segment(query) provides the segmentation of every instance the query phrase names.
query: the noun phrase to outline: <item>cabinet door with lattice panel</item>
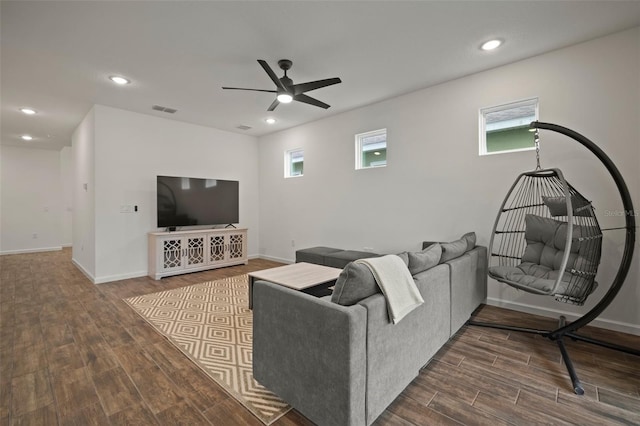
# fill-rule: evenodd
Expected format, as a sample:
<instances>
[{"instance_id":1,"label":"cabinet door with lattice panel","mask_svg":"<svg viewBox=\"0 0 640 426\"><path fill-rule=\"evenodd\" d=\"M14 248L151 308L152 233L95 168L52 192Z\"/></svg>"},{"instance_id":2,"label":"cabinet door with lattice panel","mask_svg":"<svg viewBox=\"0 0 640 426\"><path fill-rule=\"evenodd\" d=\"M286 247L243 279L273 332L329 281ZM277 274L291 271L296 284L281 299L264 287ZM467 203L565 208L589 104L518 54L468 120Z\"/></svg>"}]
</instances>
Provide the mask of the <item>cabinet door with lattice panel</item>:
<instances>
[{"instance_id":1,"label":"cabinet door with lattice panel","mask_svg":"<svg viewBox=\"0 0 640 426\"><path fill-rule=\"evenodd\" d=\"M210 234L209 237L208 262L211 263L216 263L225 261L226 245L225 239L225 235L221 234Z\"/></svg>"},{"instance_id":2,"label":"cabinet door with lattice panel","mask_svg":"<svg viewBox=\"0 0 640 426\"><path fill-rule=\"evenodd\" d=\"M237 234L228 234L229 240L229 250L228 248L229 259L240 259L246 256L245 244L246 244L245 238L244 234L239 233Z\"/></svg>"},{"instance_id":3,"label":"cabinet door with lattice panel","mask_svg":"<svg viewBox=\"0 0 640 426\"><path fill-rule=\"evenodd\" d=\"M182 246L183 238L179 237L170 237L166 238L163 238L161 242L161 254L162 258L161 269L165 271L183 268L183 250Z\"/></svg>"},{"instance_id":4,"label":"cabinet door with lattice panel","mask_svg":"<svg viewBox=\"0 0 640 426\"><path fill-rule=\"evenodd\" d=\"M187 267L190 267L204 265L206 261L205 254L205 249L206 235L198 235L196 236L192 236L185 238L186 250L186 255L185 259Z\"/></svg>"}]
</instances>

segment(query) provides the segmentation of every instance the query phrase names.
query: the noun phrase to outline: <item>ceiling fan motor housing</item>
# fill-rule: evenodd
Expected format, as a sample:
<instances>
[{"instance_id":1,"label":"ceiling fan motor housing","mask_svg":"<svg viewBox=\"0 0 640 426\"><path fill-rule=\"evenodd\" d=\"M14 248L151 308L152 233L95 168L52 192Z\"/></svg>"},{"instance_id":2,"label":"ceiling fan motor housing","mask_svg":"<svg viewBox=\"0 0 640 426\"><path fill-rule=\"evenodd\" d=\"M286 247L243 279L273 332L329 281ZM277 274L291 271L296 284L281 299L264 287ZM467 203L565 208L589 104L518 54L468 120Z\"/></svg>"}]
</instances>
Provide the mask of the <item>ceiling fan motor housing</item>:
<instances>
[{"instance_id":1,"label":"ceiling fan motor housing","mask_svg":"<svg viewBox=\"0 0 640 426\"><path fill-rule=\"evenodd\" d=\"M282 59L278 61L278 63L279 67L286 72L288 70L292 67L292 61L287 59Z\"/></svg>"}]
</instances>

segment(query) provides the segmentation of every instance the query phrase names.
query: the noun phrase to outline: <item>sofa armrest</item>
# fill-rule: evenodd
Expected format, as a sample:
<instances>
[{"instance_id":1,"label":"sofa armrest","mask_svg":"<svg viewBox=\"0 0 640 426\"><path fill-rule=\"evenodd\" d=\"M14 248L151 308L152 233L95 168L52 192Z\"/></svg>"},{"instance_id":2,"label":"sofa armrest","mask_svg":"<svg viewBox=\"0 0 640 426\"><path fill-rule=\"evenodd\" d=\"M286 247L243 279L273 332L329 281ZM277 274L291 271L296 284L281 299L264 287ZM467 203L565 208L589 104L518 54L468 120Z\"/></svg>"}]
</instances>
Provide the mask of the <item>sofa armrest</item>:
<instances>
[{"instance_id":1,"label":"sofa armrest","mask_svg":"<svg viewBox=\"0 0 640 426\"><path fill-rule=\"evenodd\" d=\"M317 424L333 424L352 425L365 423L366 349L366 333L367 311L362 305L344 306L265 281L257 281L254 285L253 301L253 366L255 379Z\"/></svg>"},{"instance_id":2,"label":"sofa armrest","mask_svg":"<svg viewBox=\"0 0 640 426\"><path fill-rule=\"evenodd\" d=\"M473 312L480 304L485 302L487 295L487 248L483 246L478 246L459 257L446 262L450 268L451 302L451 335L455 334L467 321Z\"/></svg>"}]
</instances>

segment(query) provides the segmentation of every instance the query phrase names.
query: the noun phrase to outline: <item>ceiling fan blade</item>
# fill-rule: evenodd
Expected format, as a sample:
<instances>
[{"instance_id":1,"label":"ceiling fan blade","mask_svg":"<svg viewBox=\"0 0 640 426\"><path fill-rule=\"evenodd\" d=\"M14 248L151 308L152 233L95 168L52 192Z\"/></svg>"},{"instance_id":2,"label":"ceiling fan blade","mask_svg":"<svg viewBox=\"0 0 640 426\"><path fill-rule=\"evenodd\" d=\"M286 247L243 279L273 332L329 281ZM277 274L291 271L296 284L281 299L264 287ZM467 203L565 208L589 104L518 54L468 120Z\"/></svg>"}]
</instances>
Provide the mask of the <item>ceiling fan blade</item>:
<instances>
[{"instance_id":1,"label":"ceiling fan blade","mask_svg":"<svg viewBox=\"0 0 640 426\"><path fill-rule=\"evenodd\" d=\"M267 110L268 111L273 111L278 106L280 102L276 99L272 103Z\"/></svg>"},{"instance_id":2,"label":"ceiling fan blade","mask_svg":"<svg viewBox=\"0 0 640 426\"><path fill-rule=\"evenodd\" d=\"M296 84L291 87L296 95L309 91L336 84L341 83L341 78L331 78L327 79L298 84Z\"/></svg>"},{"instance_id":3,"label":"ceiling fan blade","mask_svg":"<svg viewBox=\"0 0 640 426\"><path fill-rule=\"evenodd\" d=\"M258 60L259 63L263 68L269 76L271 79L276 85L279 88L286 91L286 89L280 80L273 71L266 61L262 60Z\"/></svg>"},{"instance_id":4,"label":"ceiling fan blade","mask_svg":"<svg viewBox=\"0 0 640 426\"><path fill-rule=\"evenodd\" d=\"M233 90L238 90L253 91L264 92L273 93L277 93L277 91L273 90L255 89L245 88L227 87L222 87L222 89Z\"/></svg>"},{"instance_id":5,"label":"ceiling fan blade","mask_svg":"<svg viewBox=\"0 0 640 426\"><path fill-rule=\"evenodd\" d=\"M303 94L299 94L294 96L294 100L312 105L326 109L330 107L331 106L327 104L309 96Z\"/></svg>"}]
</instances>

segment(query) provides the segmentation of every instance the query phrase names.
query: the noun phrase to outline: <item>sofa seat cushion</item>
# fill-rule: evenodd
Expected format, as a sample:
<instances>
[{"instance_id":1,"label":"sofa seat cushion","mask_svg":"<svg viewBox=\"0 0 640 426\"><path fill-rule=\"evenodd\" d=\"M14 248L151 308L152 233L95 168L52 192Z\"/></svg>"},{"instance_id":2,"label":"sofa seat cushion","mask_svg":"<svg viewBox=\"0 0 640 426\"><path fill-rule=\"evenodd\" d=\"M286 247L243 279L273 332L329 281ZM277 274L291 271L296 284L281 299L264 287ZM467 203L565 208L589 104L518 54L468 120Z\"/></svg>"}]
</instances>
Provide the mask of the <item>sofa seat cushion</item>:
<instances>
[{"instance_id":1,"label":"sofa seat cushion","mask_svg":"<svg viewBox=\"0 0 640 426\"><path fill-rule=\"evenodd\" d=\"M325 265L325 257L330 254L342 251L342 249L340 249L329 247L319 246L305 249L301 249L296 251L296 263L303 262L317 264L321 265Z\"/></svg>"},{"instance_id":2,"label":"sofa seat cushion","mask_svg":"<svg viewBox=\"0 0 640 426\"><path fill-rule=\"evenodd\" d=\"M346 267L348 263L359 259L375 257L379 257L379 255L370 252L346 250L331 253L325 256L325 266L333 267L338 268L342 268Z\"/></svg>"},{"instance_id":3,"label":"sofa seat cushion","mask_svg":"<svg viewBox=\"0 0 640 426\"><path fill-rule=\"evenodd\" d=\"M332 294L331 301L338 304L346 306L354 305L363 299L377 293L381 292L370 269L366 265L353 262L350 262L342 271L337 280Z\"/></svg>"}]
</instances>

